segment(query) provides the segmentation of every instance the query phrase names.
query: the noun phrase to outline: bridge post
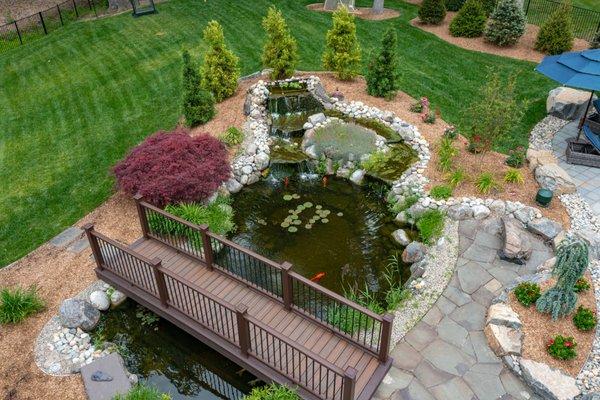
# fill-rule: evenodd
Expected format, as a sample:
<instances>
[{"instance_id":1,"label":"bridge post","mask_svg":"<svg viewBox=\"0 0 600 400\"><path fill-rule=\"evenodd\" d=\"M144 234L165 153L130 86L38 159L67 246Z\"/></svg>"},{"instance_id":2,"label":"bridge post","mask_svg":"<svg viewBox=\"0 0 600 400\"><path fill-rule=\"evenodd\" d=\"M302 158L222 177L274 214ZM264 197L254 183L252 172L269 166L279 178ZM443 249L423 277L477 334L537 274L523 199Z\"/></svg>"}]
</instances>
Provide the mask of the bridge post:
<instances>
[{"instance_id":1,"label":"bridge post","mask_svg":"<svg viewBox=\"0 0 600 400\"><path fill-rule=\"evenodd\" d=\"M91 223L86 223L83 227L90 245L96 263L99 270L103 270L103 260L96 236L93 235L94 229L94 225Z\"/></svg>"},{"instance_id":2,"label":"bridge post","mask_svg":"<svg viewBox=\"0 0 600 400\"><path fill-rule=\"evenodd\" d=\"M389 354L389 348L391 340L392 325L394 316L390 313L386 313L383 317L383 320L381 330L381 336L379 354L379 360L383 363L387 361Z\"/></svg>"},{"instance_id":3,"label":"bridge post","mask_svg":"<svg viewBox=\"0 0 600 400\"><path fill-rule=\"evenodd\" d=\"M249 322L246 317L247 317L248 306L239 303L236 307L236 312L238 331L238 338L241 352L244 357L248 357L250 347L250 343Z\"/></svg>"},{"instance_id":4,"label":"bridge post","mask_svg":"<svg viewBox=\"0 0 600 400\"><path fill-rule=\"evenodd\" d=\"M143 235L143 237L147 239L149 237L148 235L149 229L146 212L145 211L142 204L140 203L143 201L143 197L141 194L137 194L133 197L134 201L135 199L138 216L140 223Z\"/></svg>"},{"instance_id":5,"label":"bridge post","mask_svg":"<svg viewBox=\"0 0 600 400\"><path fill-rule=\"evenodd\" d=\"M290 310L293 302L293 288L291 278L289 274L292 268L292 264L286 261L281 264L282 274L282 294L284 306L287 310Z\"/></svg>"},{"instance_id":6,"label":"bridge post","mask_svg":"<svg viewBox=\"0 0 600 400\"><path fill-rule=\"evenodd\" d=\"M354 400L357 370L349 366L344 372L343 382L343 386L342 388L343 392L342 396L342 400Z\"/></svg>"},{"instance_id":7,"label":"bridge post","mask_svg":"<svg viewBox=\"0 0 600 400\"><path fill-rule=\"evenodd\" d=\"M208 233L208 225L204 224L200 225L200 229L202 240L203 246L204 260L208 269L211 270L213 269L213 254L211 242Z\"/></svg>"},{"instance_id":8,"label":"bridge post","mask_svg":"<svg viewBox=\"0 0 600 400\"><path fill-rule=\"evenodd\" d=\"M152 260L152 267L156 281L157 285L158 292L161 303L164 308L168 307L168 294L164 274L161 270L161 260L157 258Z\"/></svg>"}]
</instances>

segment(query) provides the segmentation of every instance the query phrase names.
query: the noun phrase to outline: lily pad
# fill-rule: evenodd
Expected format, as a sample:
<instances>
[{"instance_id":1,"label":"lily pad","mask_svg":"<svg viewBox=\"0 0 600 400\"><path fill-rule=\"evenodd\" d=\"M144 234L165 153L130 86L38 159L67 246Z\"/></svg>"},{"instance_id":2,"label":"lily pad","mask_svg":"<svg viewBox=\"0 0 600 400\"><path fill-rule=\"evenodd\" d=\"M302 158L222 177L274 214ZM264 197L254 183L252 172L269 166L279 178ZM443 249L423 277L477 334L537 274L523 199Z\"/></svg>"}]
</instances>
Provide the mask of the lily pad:
<instances>
[{"instance_id":1,"label":"lily pad","mask_svg":"<svg viewBox=\"0 0 600 400\"><path fill-rule=\"evenodd\" d=\"M317 210L322 209L322 206L320 205L316 205L316 209L319 209Z\"/></svg>"},{"instance_id":2,"label":"lily pad","mask_svg":"<svg viewBox=\"0 0 600 400\"><path fill-rule=\"evenodd\" d=\"M292 226L288 228L288 232L293 233L298 231L297 227L293 226Z\"/></svg>"},{"instance_id":3,"label":"lily pad","mask_svg":"<svg viewBox=\"0 0 600 400\"><path fill-rule=\"evenodd\" d=\"M337 215L338 217L342 217L343 215L343 213L342 212L338 212Z\"/></svg>"},{"instance_id":4,"label":"lily pad","mask_svg":"<svg viewBox=\"0 0 600 400\"><path fill-rule=\"evenodd\" d=\"M312 228L312 224L306 224L305 227L307 229L311 229Z\"/></svg>"},{"instance_id":5,"label":"lily pad","mask_svg":"<svg viewBox=\"0 0 600 400\"><path fill-rule=\"evenodd\" d=\"M324 218L320 221L323 223L327 223L330 221L326 218Z\"/></svg>"},{"instance_id":6,"label":"lily pad","mask_svg":"<svg viewBox=\"0 0 600 400\"><path fill-rule=\"evenodd\" d=\"M283 228L285 228L289 227L290 223L289 225L289 222L285 222L285 221L283 222L279 225Z\"/></svg>"},{"instance_id":7,"label":"lily pad","mask_svg":"<svg viewBox=\"0 0 600 400\"><path fill-rule=\"evenodd\" d=\"M294 223L292 224L297 225L299 225L303 222L300 220L296 220L292 222Z\"/></svg>"},{"instance_id":8,"label":"lily pad","mask_svg":"<svg viewBox=\"0 0 600 400\"><path fill-rule=\"evenodd\" d=\"M283 198L284 201L291 201L293 198L293 196L291 195L284 195Z\"/></svg>"},{"instance_id":9,"label":"lily pad","mask_svg":"<svg viewBox=\"0 0 600 400\"><path fill-rule=\"evenodd\" d=\"M294 220L298 219L298 216L296 214L293 214L288 217L289 218L292 220Z\"/></svg>"},{"instance_id":10,"label":"lily pad","mask_svg":"<svg viewBox=\"0 0 600 400\"><path fill-rule=\"evenodd\" d=\"M293 194L292 197L294 199L299 199L300 197L301 196L297 194Z\"/></svg>"},{"instance_id":11,"label":"lily pad","mask_svg":"<svg viewBox=\"0 0 600 400\"><path fill-rule=\"evenodd\" d=\"M311 208L313 205L314 204L310 202L306 202L302 205L306 208Z\"/></svg>"}]
</instances>

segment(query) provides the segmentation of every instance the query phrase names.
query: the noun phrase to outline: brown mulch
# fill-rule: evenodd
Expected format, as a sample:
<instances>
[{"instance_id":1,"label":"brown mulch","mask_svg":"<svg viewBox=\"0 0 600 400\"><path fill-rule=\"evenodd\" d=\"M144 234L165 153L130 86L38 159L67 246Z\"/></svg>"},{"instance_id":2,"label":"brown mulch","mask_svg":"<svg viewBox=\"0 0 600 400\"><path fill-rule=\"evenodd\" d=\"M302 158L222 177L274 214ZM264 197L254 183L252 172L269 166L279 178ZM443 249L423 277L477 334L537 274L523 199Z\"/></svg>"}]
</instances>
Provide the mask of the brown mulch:
<instances>
[{"instance_id":1,"label":"brown mulch","mask_svg":"<svg viewBox=\"0 0 600 400\"><path fill-rule=\"evenodd\" d=\"M0 26L13 20L17 20L47 9L65 0L37 0L33 1L23 0L0 0Z\"/></svg>"},{"instance_id":2,"label":"brown mulch","mask_svg":"<svg viewBox=\"0 0 600 400\"><path fill-rule=\"evenodd\" d=\"M524 34L516 45L509 47L500 47L492 44L485 41L483 37L473 38L467 38L455 37L450 34L449 29L450 23L455 16L457 12L448 12L444 21L439 25L432 25L422 24L417 17L411 21L412 25L428 32L432 33L441 39L457 46L467 49L502 56L518 59L536 62L540 62L546 55L535 50L534 46L539 30L538 26L530 24L527 25L526 33ZM589 43L582 39L575 39L573 51L583 50L589 48Z\"/></svg>"},{"instance_id":3,"label":"brown mulch","mask_svg":"<svg viewBox=\"0 0 600 400\"><path fill-rule=\"evenodd\" d=\"M396 10L384 8L384 12L377 14L372 13L372 9L367 7L357 7L350 12L357 17L366 20L385 20L400 17L400 12ZM309 10L313 11L322 12L333 12L333 10L324 10L324 3L316 3L314 4L310 4L306 6Z\"/></svg>"},{"instance_id":4,"label":"brown mulch","mask_svg":"<svg viewBox=\"0 0 600 400\"><path fill-rule=\"evenodd\" d=\"M584 365L591 350L595 335L595 330L588 332L581 332L574 325L572 321L572 315L553 322L550 315L538 312L534 305L527 308L519 303L512 292L509 297L510 305L518 315L523 325L524 338L523 343L523 357L547 364L555 368L559 368L574 377L578 375ZM572 336L577 344L577 357L571 360L556 360L546 352L546 345L550 339L559 334L565 337ZM578 296L577 308L580 304L596 312L596 306L593 287ZM552 286L556 280L552 279L541 285L542 292ZM592 282L588 272L585 277Z\"/></svg>"}]
</instances>

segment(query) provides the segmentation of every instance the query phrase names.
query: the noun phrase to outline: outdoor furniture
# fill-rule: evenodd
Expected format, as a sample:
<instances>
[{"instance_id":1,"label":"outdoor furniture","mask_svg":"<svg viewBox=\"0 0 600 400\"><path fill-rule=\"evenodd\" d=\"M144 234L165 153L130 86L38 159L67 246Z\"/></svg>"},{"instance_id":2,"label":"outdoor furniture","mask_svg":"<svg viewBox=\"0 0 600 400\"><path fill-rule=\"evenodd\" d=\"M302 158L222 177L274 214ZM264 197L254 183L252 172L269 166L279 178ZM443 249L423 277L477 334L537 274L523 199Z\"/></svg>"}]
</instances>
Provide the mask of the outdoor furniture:
<instances>
[{"instance_id":1,"label":"outdoor furniture","mask_svg":"<svg viewBox=\"0 0 600 400\"><path fill-rule=\"evenodd\" d=\"M133 10L132 15L135 17L156 13L157 11L153 0L130 0Z\"/></svg>"},{"instance_id":2,"label":"outdoor furniture","mask_svg":"<svg viewBox=\"0 0 600 400\"><path fill-rule=\"evenodd\" d=\"M600 115L600 99L597 99L593 101L593 105L596 111L596 113L599 113Z\"/></svg>"}]
</instances>

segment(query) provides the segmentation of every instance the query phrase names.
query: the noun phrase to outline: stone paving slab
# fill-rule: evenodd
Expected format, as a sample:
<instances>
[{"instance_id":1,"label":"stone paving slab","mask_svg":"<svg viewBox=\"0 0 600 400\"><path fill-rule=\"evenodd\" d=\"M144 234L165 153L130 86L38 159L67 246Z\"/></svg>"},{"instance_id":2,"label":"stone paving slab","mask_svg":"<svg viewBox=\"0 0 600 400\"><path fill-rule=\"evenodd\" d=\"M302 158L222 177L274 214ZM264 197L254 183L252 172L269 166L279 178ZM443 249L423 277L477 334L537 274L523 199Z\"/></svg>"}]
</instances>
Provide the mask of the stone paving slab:
<instances>
[{"instance_id":1,"label":"stone paving slab","mask_svg":"<svg viewBox=\"0 0 600 400\"><path fill-rule=\"evenodd\" d=\"M84 234L83 230L77 227L70 227L65 230L50 240L50 244L56 247L65 247L74 241L80 238Z\"/></svg>"},{"instance_id":2,"label":"stone paving slab","mask_svg":"<svg viewBox=\"0 0 600 400\"><path fill-rule=\"evenodd\" d=\"M90 400L112 400L116 395L127 393L131 387L131 385L125 368L121 356L115 353L113 353L102 358L98 359L87 365L81 367L81 376L83 380L87 395ZM92 375L98 372L110 376L111 381L96 381L92 380Z\"/></svg>"},{"instance_id":3,"label":"stone paving slab","mask_svg":"<svg viewBox=\"0 0 600 400\"><path fill-rule=\"evenodd\" d=\"M461 245L456 269L446 289L429 312L400 342L391 352L395 363L373 399L465 400L528 399L538 399L519 378L515 377L492 351L483 332L487 310L493 298L501 292L505 285L512 283L516 277L534 273L538 265L553 256L552 251L537 237L532 238L536 255L522 266L500 260L497 253L500 243L498 233L493 234L496 221L485 220L481 221L460 221L459 232Z\"/></svg>"}]
</instances>

